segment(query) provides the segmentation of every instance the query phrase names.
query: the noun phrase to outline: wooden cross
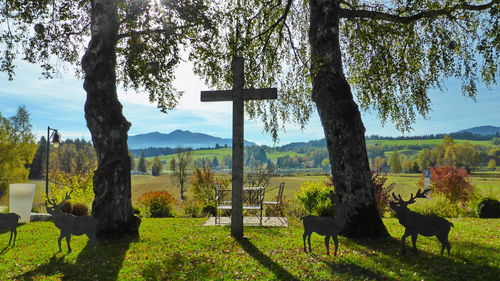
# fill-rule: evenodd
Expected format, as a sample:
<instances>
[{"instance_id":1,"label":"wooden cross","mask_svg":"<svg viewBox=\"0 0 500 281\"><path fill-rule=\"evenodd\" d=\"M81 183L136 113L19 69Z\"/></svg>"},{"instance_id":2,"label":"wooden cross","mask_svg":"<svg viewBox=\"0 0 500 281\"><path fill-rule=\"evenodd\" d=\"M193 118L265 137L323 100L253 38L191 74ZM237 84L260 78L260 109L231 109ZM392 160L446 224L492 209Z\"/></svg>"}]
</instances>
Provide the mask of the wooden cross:
<instances>
[{"instance_id":1,"label":"wooden cross","mask_svg":"<svg viewBox=\"0 0 500 281\"><path fill-rule=\"evenodd\" d=\"M243 188L244 140L244 100L251 100L277 99L277 88L253 89L244 89L244 59L241 57L233 57L232 65L233 79L233 89L231 90L201 91L201 102L224 101L233 101L233 125L232 148L232 199L231 222L231 235L236 238L243 238L243 204L242 200Z\"/></svg>"}]
</instances>

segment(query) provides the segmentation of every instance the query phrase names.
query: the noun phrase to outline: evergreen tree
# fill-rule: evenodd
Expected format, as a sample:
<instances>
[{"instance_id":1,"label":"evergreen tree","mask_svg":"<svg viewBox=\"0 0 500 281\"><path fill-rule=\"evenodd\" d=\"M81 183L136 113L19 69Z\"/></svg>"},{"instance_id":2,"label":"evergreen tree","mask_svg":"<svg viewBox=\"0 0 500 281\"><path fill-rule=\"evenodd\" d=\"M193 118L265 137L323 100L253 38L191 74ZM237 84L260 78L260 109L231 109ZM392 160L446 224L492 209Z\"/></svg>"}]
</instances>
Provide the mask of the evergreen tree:
<instances>
[{"instance_id":1,"label":"evergreen tree","mask_svg":"<svg viewBox=\"0 0 500 281\"><path fill-rule=\"evenodd\" d=\"M145 157L143 152L141 152L141 155L139 159L138 168L137 168L139 173L142 174L148 173L147 172L147 165Z\"/></svg>"},{"instance_id":2,"label":"evergreen tree","mask_svg":"<svg viewBox=\"0 0 500 281\"><path fill-rule=\"evenodd\" d=\"M45 175L47 151L47 147L46 149L47 143L46 139L43 135L38 143L38 147L32 162L30 166L30 171L29 178L32 179L37 179L41 178Z\"/></svg>"},{"instance_id":3,"label":"evergreen tree","mask_svg":"<svg viewBox=\"0 0 500 281\"><path fill-rule=\"evenodd\" d=\"M153 177L154 176L160 176L161 172L163 168L163 163L162 165L161 161L158 156L156 156L153 161L153 164L151 169Z\"/></svg>"},{"instance_id":4,"label":"evergreen tree","mask_svg":"<svg viewBox=\"0 0 500 281\"><path fill-rule=\"evenodd\" d=\"M215 155L211 163L211 167L212 169L216 169L219 165L219 161L217 157Z\"/></svg>"}]
</instances>

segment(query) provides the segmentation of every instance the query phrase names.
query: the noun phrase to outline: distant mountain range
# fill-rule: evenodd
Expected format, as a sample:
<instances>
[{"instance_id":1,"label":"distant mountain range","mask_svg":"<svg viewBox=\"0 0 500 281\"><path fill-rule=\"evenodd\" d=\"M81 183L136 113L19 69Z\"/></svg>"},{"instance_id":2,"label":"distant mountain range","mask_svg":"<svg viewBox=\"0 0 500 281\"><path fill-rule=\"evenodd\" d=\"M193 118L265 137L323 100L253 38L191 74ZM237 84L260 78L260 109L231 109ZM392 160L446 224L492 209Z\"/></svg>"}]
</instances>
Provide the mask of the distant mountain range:
<instances>
[{"instance_id":1,"label":"distant mountain range","mask_svg":"<svg viewBox=\"0 0 500 281\"><path fill-rule=\"evenodd\" d=\"M130 149L136 149L152 147L167 147L176 148L178 147L185 148L213 147L217 144L221 146L227 145L228 146L232 146L232 139L215 137L207 134L190 132L191 131L176 130L166 134L156 132L141 134L133 136L129 136L128 141L128 145ZM254 146L258 144L245 140L244 145L247 146Z\"/></svg>"},{"instance_id":2,"label":"distant mountain range","mask_svg":"<svg viewBox=\"0 0 500 281\"><path fill-rule=\"evenodd\" d=\"M155 132L145 134L141 134L133 136L129 136L128 141L128 145L130 149L139 149L151 147L190 148L213 147L217 144L220 146L232 146L232 140L229 138L222 138L216 137L206 134L180 130L176 130L166 134ZM468 139L473 140L475 135L479 135L484 139L488 136L500 135L500 127L490 126L481 126L462 130L452 133L448 133L453 137L459 139ZM306 142L297 142L283 145L279 148L285 150L299 147L324 147L326 143L325 139ZM433 134L435 135L400 137L388 137L370 136L369 139L422 139L443 138L443 134ZM256 146L256 143L245 140L245 146Z\"/></svg>"},{"instance_id":3,"label":"distant mountain range","mask_svg":"<svg viewBox=\"0 0 500 281\"><path fill-rule=\"evenodd\" d=\"M500 127L488 126L481 126L462 130L455 132L445 134L451 135L454 139L471 140L490 140L494 137L500 137ZM313 140L306 142L294 142L281 146L277 150L284 151L292 150L300 148L315 147L321 148L322 147L326 147L326 142L325 138L318 140ZM400 139L404 140L427 139L443 139L445 133L441 133L437 134L433 134L420 136L405 136L397 137L371 136L367 136L367 140L373 140L386 139L393 140Z\"/></svg>"},{"instance_id":4,"label":"distant mountain range","mask_svg":"<svg viewBox=\"0 0 500 281\"><path fill-rule=\"evenodd\" d=\"M479 127L475 127L459 131L457 133L469 132L470 133L481 135L493 135L500 134L500 127L490 126L481 126Z\"/></svg>"}]
</instances>

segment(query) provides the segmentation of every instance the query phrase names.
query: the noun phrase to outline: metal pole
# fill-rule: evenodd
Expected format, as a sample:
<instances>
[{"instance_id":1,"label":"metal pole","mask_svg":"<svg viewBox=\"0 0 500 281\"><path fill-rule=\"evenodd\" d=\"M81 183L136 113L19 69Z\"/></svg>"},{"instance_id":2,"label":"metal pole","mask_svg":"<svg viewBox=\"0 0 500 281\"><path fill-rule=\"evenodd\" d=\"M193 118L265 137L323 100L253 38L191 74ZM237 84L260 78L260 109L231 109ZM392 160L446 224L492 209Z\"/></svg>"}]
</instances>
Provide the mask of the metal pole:
<instances>
[{"instance_id":1,"label":"metal pole","mask_svg":"<svg viewBox=\"0 0 500 281\"><path fill-rule=\"evenodd\" d=\"M47 130L47 138L46 155L46 186L45 190L46 192L46 196L48 199L48 183L49 175L48 177L49 171L49 158L50 140L50 125Z\"/></svg>"}]
</instances>

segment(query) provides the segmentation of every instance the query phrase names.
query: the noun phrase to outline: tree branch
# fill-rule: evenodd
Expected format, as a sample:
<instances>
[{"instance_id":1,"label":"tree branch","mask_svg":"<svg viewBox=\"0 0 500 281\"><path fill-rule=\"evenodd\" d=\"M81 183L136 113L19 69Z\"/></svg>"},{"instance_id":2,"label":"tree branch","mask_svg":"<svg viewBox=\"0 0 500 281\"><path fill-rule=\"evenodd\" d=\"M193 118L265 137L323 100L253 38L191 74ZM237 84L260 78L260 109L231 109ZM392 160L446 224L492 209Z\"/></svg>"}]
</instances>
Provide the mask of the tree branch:
<instances>
[{"instance_id":1,"label":"tree branch","mask_svg":"<svg viewBox=\"0 0 500 281\"><path fill-rule=\"evenodd\" d=\"M68 37L72 35L80 35L85 32L86 29L90 26L90 22L86 24L80 31L71 32L63 33Z\"/></svg>"},{"instance_id":2,"label":"tree branch","mask_svg":"<svg viewBox=\"0 0 500 281\"><path fill-rule=\"evenodd\" d=\"M481 5L473 5L466 3L458 4L451 7L444 8L436 10L426 10L410 16L400 16L388 13L375 11L365 10L340 9L339 17L351 19L356 18L360 18L378 20L383 20L397 23L406 24L414 22L423 18L434 18L443 15L451 15L452 12L460 10L477 11L485 10L490 8L499 3L499 0L492 0L491 2Z\"/></svg>"},{"instance_id":3,"label":"tree branch","mask_svg":"<svg viewBox=\"0 0 500 281\"><path fill-rule=\"evenodd\" d=\"M191 28L197 25L184 25L186 26L171 27L156 29L135 30L128 31L125 33L118 34L117 38L118 40L136 35L158 34L165 33L172 33L177 30Z\"/></svg>"},{"instance_id":4,"label":"tree branch","mask_svg":"<svg viewBox=\"0 0 500 281\"><path fill-rule=\"evenodd\" d=\"M286 19L289 13L293 0L288 0L287 4L283 13L275 22L266 29L260 33L251 38L251 40L253 40L262 36L273 31L280 23L286 21Z\"/></svg>"}]
</instances>

